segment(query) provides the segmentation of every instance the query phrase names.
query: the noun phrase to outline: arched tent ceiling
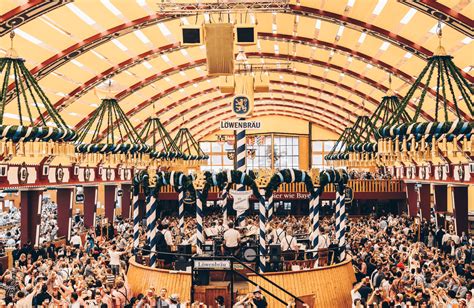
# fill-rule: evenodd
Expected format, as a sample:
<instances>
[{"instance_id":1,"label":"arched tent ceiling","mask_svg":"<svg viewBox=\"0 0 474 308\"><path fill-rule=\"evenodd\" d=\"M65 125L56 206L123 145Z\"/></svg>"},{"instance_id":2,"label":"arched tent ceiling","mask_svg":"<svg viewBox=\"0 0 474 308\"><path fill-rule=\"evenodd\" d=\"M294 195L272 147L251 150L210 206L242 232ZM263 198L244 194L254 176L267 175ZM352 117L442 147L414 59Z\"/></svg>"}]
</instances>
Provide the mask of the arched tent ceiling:
<instances>
[{"instance_id":1,"label":"arched tent ceiling","mask_svg":"<svg viewBox=\"0 0 474 308\"><path fill-rule=\"evenodd\" d=\"M201 47L184 48L179 45L181 23L195 23L195 17L165 16L157 14L156 1L148 0L126 1L110 0L96 0L57 1L53 4L47 4L43 1L3 0L0 6L0 56L10 45L8 34L12 25L16 25L15 50L27 60L26 65L35 76L52 102L71 127L79 127L100 102L92 89L110 77L124 90L118 94L120 105L138 128L154 110L169 130L173 131L182 124L183 115L191 132L202 136L216 129L219 119L231 116L229 105L230 98L217 91L218 83L215 78L207 78L205 70L205 49ZM263 114L281 110L280 115L305 119L330 130L340 129L352 123L358 115L369 115L376 107L388 87L388 71L393 73L393 88L400 97L404 95L438 45L435 29L439 18L445 20L443 44L470 83L474 82L472 67L474 50L472 44L474 7L473 2L458 0L423 0L414 4L410 1L380 0L333 1L325 0L292 0L288 12L254 14L247 17L257 19L258 45L244 48L248 58L254 62L292 62L291 69L281 66L270 70L271 92L256 94L256 112ZM15 104L7 104L5 117L15 118ZM423 116L429 120L433 105L427 104ZM196 20L199 25L205 20L201 14ZM463 116L473 118L465 108ZM219 16L210 16L215 22ZM212 116L214 123L206 122Z\"/></svg>"}]
</instances>

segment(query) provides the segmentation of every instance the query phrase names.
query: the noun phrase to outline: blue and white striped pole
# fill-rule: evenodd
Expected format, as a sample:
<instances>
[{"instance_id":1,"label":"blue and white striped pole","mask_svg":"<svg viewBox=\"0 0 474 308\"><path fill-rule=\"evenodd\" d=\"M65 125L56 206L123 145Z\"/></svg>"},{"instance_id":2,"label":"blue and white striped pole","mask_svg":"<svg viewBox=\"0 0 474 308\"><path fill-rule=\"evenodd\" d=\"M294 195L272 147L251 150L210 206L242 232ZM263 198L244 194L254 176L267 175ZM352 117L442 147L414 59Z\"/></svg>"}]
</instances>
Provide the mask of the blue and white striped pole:
<instances>
[{"instance_id":1,"label":"blue and white striped pole","mask_svg":"<svg viewBox=\"0 0 474 308\"><path fill-rule=\"evenodd\" d=\"M319 222L320 202L320 194L318 190L317 193L316 197L311 199L310 203L312 203L313 213L313 218L311 222L312 224L312 245L313 249L317 249L319 244L320 233L319 228ZM316 256L317 252L313 255Z\"/></svg>"},{"instance_id":2,"label":"blue and white striped pole","mask_svg":"<svg viewBox=\"0 0 474 308\"><path fill-rule=\"evenodd\" d=\"M259 268L260 273L264 273L266 269L266 255L267 251L266 246L266 211L265 200L263 196L259 201L259 253L260 257Z\"/></svg>"},{"instance_id":3,"label":"blue and white striped pole","mask_svg":"<svg viewBox=\"0 0 474 308\"><path fill-rule=\"evenodd\" d=\"M202 249L204 241L203 230L203 214L202 195L202 191L198 190L196 190L196 212L197 232L197 254L200 255L202 254Z\"/></svg>"},{"instance_id":4,"label":"blue and white striped pole","mask_svg":"<svg viewBox=\"0 0 474 308\"><path fill-rule=\"evenodd\" d=\"M240 171L244 174L246 171L246 157L247 153L246 148L246 130L244 129L240 129L242 130L237 130L236 137L236 170ZM239 224L243 221L245 216L245 212L244 212L236 218L236 222ZM237 189L241 191L245 189L244 185L239 185L238 184ZM241 120L245 120L243 119L238 119Z\"/></svg>"},{"instance_id":5,"label":"blue and white striped pole","mask_svg":"<svg viewBox=\"0 0 474 308\"><path fill-rule=\"evenodd\" d=\"M137 191L136 196L134 192L134 194L132 202L133 204L133 244L134 250L136 253L139 246L139 225L140 221L139 216L139 198L138 193Z\"/></svg>"},{"instance_id":6,"label":"blue and white striped pole","mask_svg":"<svg viewBox=\"0 0 474 308\"><path fill-rule=\"evenodd\" d=\"M179 194L178 195L178 200L179 206L178 210L179 224L180 235L183 236L184 236L185 231L184 228L184 190L181 186L178 190Z\"/></svg>"},{"instance_id":7,"label":"blue and white striped pole","mask_svg":"<svg viewBox=\"0 0 474 308\"><path fill-rule=\"evenodd\" d=\"M340 251L340 261L344 261L346 256L345 251L346 242L345 237L346 225L347 217L345 211L345 196L344 191L340 197L340 231L339 235L338 240Z\"/></svg>"},{"instance_id":8,"label":"blue and white striped pole","mask_svg":"<svg viewBox=\"0 0 474 308\"><path fill-rule=\"evenodd\" d=\"M228 192L227 188L224 188L222 192L221 199L222 197L222 203L223 221L224 225L227 225L228 221Z\"/></svg>"},{"instance_id":9,"label":"blue and white striped pole","mask_svg":"<svg viewBox=\"0 0 474 308\"><path fill-rule=\"evenodd\" d=\"M267 219L269 223L272 220L274 212L274 196L272 192L272 194L268 200Z\"/></svg>"},{"instance_id":10,"label":"blue and white striped pole","mask_svg":"<svg viewBox=\"0 0 474 308\"><path fill-rule=\"evenodd\" d=\"M151 268L156 266L156 262L157 256L155 252L156 252L156 246L158 238L157 235L157 227L156 229L157 216L158 198L155 197L152 192L152 194L150 202L154 201L153 202L151 206L151 229L152 227L151 235L151 239L150 243L151 249L150 264Z\"/></svg>"},{"instance_id":11,"label":"blue and white striped pole","mask_svg":"<svg viewBox=\"0 0 474 308\"><path fill-rule=\"evenodd\" d=\"M310 224L310 229L313 230L314 220L314 201L311 195L310 194L309 207L309 217L310 221L309 226ZM311 231L311 235L313 235L313 231Z\"/></svg>"},{"instance_id":12,"label":"blue and white striped pole","mask_svg":"<svg viewBox=\"0 0 474 308\"><path fill-rule=\"evenodd\" d=\"M150 191L150 195L146 196L146 215L147 235L147 244L151 246L151 240L153 236L153 232L154 230L153 226L154 218L155 213L152 210L153 204L155 203L155 199L151 192Z\"/></svg>"},{"instance_id":13,"label":"blue and white striped pole","mask_svg":"<svg viewBox=\"0 0 474 308\"><path fill-rule=\"evenodd\" d=\"M336 234L336 239L339 240L341 231L341 219L340 206L340 202L341 196L338 189L336 189L336 200L335 219L336 226L335 230Z\"/></svg>"}]
</instances>

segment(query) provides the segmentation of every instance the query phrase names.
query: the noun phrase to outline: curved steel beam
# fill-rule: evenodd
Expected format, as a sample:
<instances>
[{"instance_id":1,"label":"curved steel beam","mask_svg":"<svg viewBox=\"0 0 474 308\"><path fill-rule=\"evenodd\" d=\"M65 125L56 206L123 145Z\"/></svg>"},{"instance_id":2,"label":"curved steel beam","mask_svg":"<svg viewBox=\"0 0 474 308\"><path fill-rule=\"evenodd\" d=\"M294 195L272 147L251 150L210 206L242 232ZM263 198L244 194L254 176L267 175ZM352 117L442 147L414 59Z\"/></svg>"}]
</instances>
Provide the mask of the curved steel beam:
<instances>
[{"instance_id":1,"label":"curved steel beam","mask_svg":"<svg viewBox=\"0 0 474 308\"><path fill-rule=\"evenodd\" d=\"M252 115L256 117L261 116L266 116L275 115L287 117L302 120L302 119L312 123L321 128L327 130L327 128L314 121L314 119L308 118L305 114L297 113L291 113L283 111L276 109L267 109L263 110L259 110ZM235 119L235 115L233 115L223 118L219 118L219 120L209 126L202 129L193 134L196 140L200 140L201 138L216 132L220 130L220 128L215 128L211 130L211 127L218 124L221 121L229 120L231 119ZM340 134L343 130L338 130L335 134ZM297 116L294 115L297 114ZM203 124L198 124L201 125Z\"/></svg>"},{"instance_id":2,"label":"curved steel beam","mask_svg":"<svg viewBox=\"0 0 474 308\"><path fill-rule=\"evenodd\" d=\"M162 92L157 94L143 102L136 105L133 109L129 110L126 114L128 117L132 117L136 113L144 108L152 102L169 95L174 92L189 85L208 79L208 76L202 76L182 83L169 88ZM386 91L389 89L375 81L361 75L355 72L344 69L335 65L325 63L328 67L337 69L345 72L357 79L361 79L366 81L367 83L375 88L380 89ZM119 101L123 99L135 91L136 91L142 86L143 82L142 80L134 85L118 94L116 96ZM78 128L89 119L92 113L91 113L77 124L75 127ZM306 58L308 64L316 64L316 60L312 61ZM246 55L249 57L255 56L251 54ZM429 117L429 115L423 114L423 116L425 115ZM280 58L280 55L275 57ZM258 53L257 53L257 55L263 55Z\"/></svg>"},{"instance_id":3,"label":"curved steel beam","mask_svg":"<svg viewBox=\"0 0 474 308\"><path fill-rule=\"evenodd\" d=\"M139 64L146 59L147 60L154 58L162 54L176 51L186 47L179 46L179 44L170 44L145 52L133 58L128 59L115 66L108 69L90 79L83 84L72 91L53 105L60 111L67 107L72 99L77 99L102 82L122 72L127 69ZM347 54L366 63L370 63L374 66L393 74L397 77L406 82L411 82L415 79L410 75L384 62L367 55L336 44L304 37L260 32L258 35L261 39L270 40L286 41L311 46L315 45L323 49L334 49L339 52ZM174 73L168 70L155 74L170 75ZM192 67L196 66L202 63L203 59L196 61ZM468 75L470 81L474 83L474 77ZM189 69L188 67L183 69ZM152 79L151 77L146 79Z\"/></svg>"},{"instance_id":4,"label":"curved steel beam","mask_svg":"<svg viewBox=\"0 0 474 308\"><path fill-rule=\"evenodd\" d=\"M35 0L30 0L25 4L17 7L0 16L0 37L10 33L13 29L18 27L31 21L38 17L58 8L59 8L66 4L75 1L73 0L57 0L53 1Z\"/></svg>"},{"instance_id":5,"label":"curved steel beam","mask_svg":"<svg viewBox=\"0 0 474 308\"><path fill-rule=\"evenodd\" d=\"M305 95L298 93L276 89L270 91L270 93L275 93L285 95L291 95L318 102L321 102L335 108L341 109L344 115L338 115L342 118L347 121L347 123L351 123L350 118L346 117L345 114L349 114L355 118L358 116L351 111L341 106L321 98L316 97L309 95ZM211 93L218 92L219 88L215 87L213 88L209 88L189 96L183 98L157 111L154 116L162 115L167 112L189 101L193 98L205 95ZM204 105L225 99L230 99L234 94L224 94L193 105L181 111L167 120L170 121L181 118L199 106ZM145 123L142 120L135 128L138 132ZM330 114L332 111L319 106L319 109L325 111L324 115ZM107 131L105 130L99 133L99 138L104 138ZM303 104L309 108L316 108L316 105L308 103ZM275 101L290 101L289 99L273 98L271 99ZM347 124L336 120L341 126L345 127ZM262 98L255 98L255 100L262 100ZM114 126L117 126L118 122L114 122ZM364 111L368 111L365 108Z\"/></svg>"},{"instance_id":6,"label":"curved steel beam","mask_svg":"<svg viewBox=\"0 0 474 308\"><path fill-rule=\"evenodd\" d=\"M310 119L314 123L318 123L320 127L338 132L342 132L346 125L334 125L333 120L327 121L325 119L326 114L318 110L314 110L306 108L307 104L299 100L293 101L282 99L278 99L274 101L283 103L255 104L254 110L257 112L261 109L268 109L269 107L290 108L294 108L295 110L294 114L304 115L305 119ZM221 113L213 115L212 118L216 119L219 115L230 114L230 118L235 118L235 115L230 111L228 102L223 102L215 106L216 101L221 101L226 98L222 98L218 100L212 100L204 105L215 104L210 107L192 116L187 121L187 125L198 120L207 114L220 110L222 110ZM212 120L204 119L192 126L188 127L194 136L193 129L199 126L203 126L209 127L208 123L212 123ZM174 117L162 123L165 127L174 121L179 119L179 117ZM182 127L177 126L169 131L171 135L176 132ZM271 100L271 98L256 98L255 102ZM311 117L309 113L314 113L322 117L318 118ZM282 111L291 112L288 110L275 109ZM284 103L290 103L293 105L290 106ZM191 111L187 109L187 113ZM334 121L339 123L338 121Z\"/></svg>"},{"instance_id":7,"label":"curved steel beam","mask_svg":"<svg viewBox=\"0 0 474 308\"><path fill-rule=\"evenodd\" d=\"M414 8L419 11L425 14L438 20L442 20L446 25L460 32L469 37L473 38L474 26L474 21L468 17L454 10L449 8L442 4L434 0L420 0L416 1L408 0L399 0L399 2L410 7Z\"/></svg>"},{"instance_id":8,"label":"curved steel beam","mask_svg":"<svg viewBox=\"0 0 474 308\"><path fill-rule=\"evenodd\" d=\"M219 130L219 128L212 129L212 126L218 124L222 120L235 119L235 115L231 114L227 117L223 118L219 118L222 116L229 113L228 111L223 111L213 116L214 121L208 122L210 121L203 120L195 124L189 128L195 138L199 141L199 135L203 133L203 136L209 135L211 133ZM309 117L306 113L302 113L298 111L292 112L284 110L271 108L263 108L262 106L262 111L259 107L253 114L253 116L262 116L261 112L273 112L265 115L271 115L271 114L287 116L293 118L298 119L302 119L316 124L320 127L326 130L329 128L323 126L319 123L313 118ZM344 129L340 129L335 132L340 134ZM170 132L172 133L176 131L180 128L178 127ZM203 129L194 131L198 127Z\"/></svg>"},{"instance_id":9,"label":"curved steel beam","mask_svg":"<svg viewBox=\"0 0 474 308\"><path fill-rule=\"evenodd\" d=\"M83 84L72 91L58 101L54 105L59 111L68 106L70 101L78 98L97 85L109 78L122 72L127 69L139 64L146 59L148 60L156 57L163 53L173 52L185 47L180 47L179 44L169 44L143 53L133 58L128 59L115 66L108 69L90 79ZM335 49L342 53L348 54L366 63L370 63L374 66L384 70L390 73L406 82L410 82L414 80L410 75L384 62L367 55L336 44L304 37L279 34L263 33L259 33L260 38L268 40L277 40L288 41L306 45L315 46L325 49ZM168 69L155 75L171 75L177 71L172 72ZM203 59L195 61L193 67L199 64L204 64L206 60ZM174 68L183 69L179 66ZM148 80L153 79L149 76Z\"/></svg>"},{"instance_id":10,"label":"curved steel beam","mask_svg":"<svg viewBox=\"0 0 474 308\"><path fill-rule=\"evenodd\" d=\"M316 60L312 60L301 57L292 57L293 61L298 62L331 68L331 69L345 73L358 80L364 81L369 85L384 92L388 91L387 87L369 78L358 73L342 67ZM144 108L152 102L169 95L174 92L188 85L205 80L208 76L204 76L177 85L166 90L158 94L139 104L125 114L129 117L133 116L136 113ZM251 57L255 56L260 57L264 57L278 59L287 59L285 55L278 55L266 53L248 53L246 57ZM433 118L425 112L421 111L422 116L430 122ZM76 125L76 128L80 127L92 114L91 113ZM130 90L126 90L116 96L119 100L124 98L124 92L126 91L132 93ZM414 104L410 103L410 107L414 108ZM136 86L132 86L136 90Z\"/></svg>"},{"instance_id":11,"label":"curved steel beam","mask_svg":"<svg viewBox=\"0 0 474 308\"><path fill-rule=\"evenodd\" d=\"M33 68L30 72L39 80L49 73L82 54L111 40L127 34L137 29L145 28L156 24L162 22L174 19L163 15L158 14L154 15L150 15L119 25L100 33L98 33L86 39L67 48L44 61L39 65ZM326 11L302 6L291 5L291 13L298 14L311 18L320 18L328 22L339 24L342 23L347 27L369 34L385 41L389 41L398 46L424 59L433 55L432 52L413 42L403 37L363 21Z\"/></svg>"}]
</instances>

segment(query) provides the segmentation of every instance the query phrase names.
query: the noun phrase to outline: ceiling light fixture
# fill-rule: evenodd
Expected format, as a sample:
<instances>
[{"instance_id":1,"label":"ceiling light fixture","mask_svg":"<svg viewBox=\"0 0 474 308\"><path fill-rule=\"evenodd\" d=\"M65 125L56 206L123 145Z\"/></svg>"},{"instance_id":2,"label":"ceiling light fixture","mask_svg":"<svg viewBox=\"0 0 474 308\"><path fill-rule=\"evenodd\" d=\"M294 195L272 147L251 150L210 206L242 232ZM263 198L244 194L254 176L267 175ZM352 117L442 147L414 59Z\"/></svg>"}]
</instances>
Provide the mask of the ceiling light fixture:
<instances>
[{"instance_id":1,"label":"ceiling light fixture","mask_svg":"<svg viewBox=\"0 0 474 308\"><path fill-rule=\"evenodd\" d=\"M70 3L66 5L72 12L87 24L89 25L93 25L96 24L95 20L94 20L77 7L75 4L71 3Z\"/></svg>"},{"instance_id":2,"label":"ceiling light fixture","mask_svg":"<svg viewBox=\"0 0 474 308\"><path fill-rule=\"evenodd\" d=\"M400 23L403 24L408 24L411 19L412 19L416 12L416 9L412 8L410 8L410 9L401 20Z\"/></svg>"},{"instance_id":3,"label":"ceiling light fixture","mask_svg":"<svg viewBox=\"0 0 474 308\"><path fill-rule=\"evenodd\" d=\"M387 0L379 0L377 4L372 13L372 14L377 16L378 15L380 14L387 2Z\"/></svg>"},{"instance_id":4,"label":"ceiling light fixture","mask_svg":"<svg viewBox=\"0 0 474 308\"><path fill-rule=\"evenodd\" d=\"M101 0L101 3L110 11L116 16L123 16L122 12L109 1L111 0Z\"/></svg>"},{"instance_id":5,"label":"ceiling light fixture","mask_svg":"<svg viewBox=\"0 0 474 308\"><path fill-rule=\"evenodd\" d=\"M119 41L116 39L112 39L112 43L117 46L117 47L123 51L127 51L129 49Z\"/></svg>"},{"instance_id":6,"label":"ceiling light fixture","mask_svg":"<svg viewBox=\"0 0 474 308\"><path fill-rule=\"evenodd\" d=\"M140 30L136 30L135 32L134 30L134 34L139 38L141 42L145 44L149 44L151 42L145 34Z\"/></svg>"}]
</instances>

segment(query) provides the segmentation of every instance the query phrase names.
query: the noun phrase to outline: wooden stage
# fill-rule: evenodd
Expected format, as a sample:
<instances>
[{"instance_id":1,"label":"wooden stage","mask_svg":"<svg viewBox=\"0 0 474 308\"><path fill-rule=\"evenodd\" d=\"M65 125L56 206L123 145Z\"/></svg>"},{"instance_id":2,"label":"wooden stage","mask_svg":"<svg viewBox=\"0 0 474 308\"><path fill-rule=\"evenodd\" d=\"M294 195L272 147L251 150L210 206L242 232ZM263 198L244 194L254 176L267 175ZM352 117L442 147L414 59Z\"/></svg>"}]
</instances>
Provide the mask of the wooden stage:
<instances>
[{"instance_id":1,"label":"wooden stage","mask_svg":"<svg viewBox=\"0 0 474 308\"><path fill-rule=\"evenodd\" d=\"M351 297L350 293L355 277L350 258L342 263L320 268L295 271L268 273L263 275L293 294L306 300L314 296L314 307L351 307ZM144 293L151 285L158 291L165 286L169 294L176 293L180 295L181 301L189 301L191 290L191 274L186 272L180 272L154 268L154 269L138 264L132 257L129 267L127 275L133 294ZM286 301L290 301L290 297L255 274L247 274L248 278ZM268 307L282 307L284 306L270 296L266 295L269 304ZM239 295L243 292L253 291L255 288L251 283L247 283L247 290L243 290L239 287Z\"/></svg>"}]
</instances>

